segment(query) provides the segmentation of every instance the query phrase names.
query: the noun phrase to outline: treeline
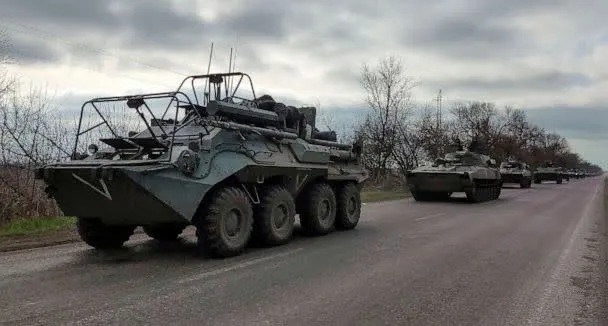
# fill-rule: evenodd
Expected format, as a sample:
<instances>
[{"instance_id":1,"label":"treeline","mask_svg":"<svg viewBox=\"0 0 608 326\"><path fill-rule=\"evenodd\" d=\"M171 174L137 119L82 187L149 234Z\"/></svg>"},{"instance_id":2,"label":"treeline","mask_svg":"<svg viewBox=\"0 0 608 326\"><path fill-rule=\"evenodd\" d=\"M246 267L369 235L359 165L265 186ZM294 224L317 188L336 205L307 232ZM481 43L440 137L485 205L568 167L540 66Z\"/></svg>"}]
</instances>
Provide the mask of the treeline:
<instances>
[{"instance_id":1,"label":"treeline","mask_svg":"<svg viewBox=\"0 0 608 326\"><path fill-rule=\"evenodd\" d=\"M580 169L594 173L601 172L601 168L586 161L572 151L564 137L535 125L528 120L524 111L510 107L498 108L491 102L480 102L460 103L446 109L442 113L436 108L430 105L419 108L411 98L411 91L416 85L408 76L400 60L394 56L380 61L376 66L364 65L361 74L361 83L364 90L368 113L355 129L354 137L361 139L364 145L363 163L370 171L373 177L382 179L393 174L404 175L405 171L433 160L454 149L455 142L460 141L465 147L475 139L481 144L481 151L500 162L510 158L522 160L535 167L546 161L552 161L555 165L570 169Z\"/></svg>"},{"instance_id":2,"label":"treeline","mask_svg":"<svg viewBox=\"0 0 608 326\"><path fill-rule=\"evenodd\" d=\"M52 104L45 90L23 87L15 77L8 73L5 65L12 62L6 54L9 46L0 29L0 224L16 217L45 216L59 216L61 212L53 200L47 198L42 183L34 179L33 168L43 164L63 159L69 154L67 150L73 133L60 118L58 111Z\"/></svg>"}]
</instances>

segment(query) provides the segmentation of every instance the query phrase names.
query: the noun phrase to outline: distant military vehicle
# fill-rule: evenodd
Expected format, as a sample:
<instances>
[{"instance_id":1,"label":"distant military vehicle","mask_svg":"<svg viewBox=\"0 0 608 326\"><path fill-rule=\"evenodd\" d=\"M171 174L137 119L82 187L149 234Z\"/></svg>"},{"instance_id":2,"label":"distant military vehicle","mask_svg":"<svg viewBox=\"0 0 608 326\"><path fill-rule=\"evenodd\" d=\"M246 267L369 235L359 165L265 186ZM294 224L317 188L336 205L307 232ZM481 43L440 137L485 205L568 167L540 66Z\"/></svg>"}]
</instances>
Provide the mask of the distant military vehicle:
<instances>
[{"instance_id":1,"label":"distant military vehicle","mask_svg":"<svg viewBox=\"0 0 608 326\"><path fill-rule=\"evenodd\" d=\"M551 161L545 161L541 166L536 168L534 172L534 181L536 184L540 184L544 181L548 180L550 181L554 181L558 184L561 184L563 180L563 172L561 168L555 167Z\"/></svg>"},{"instance_id":2,"label":"distant military vehicle","mask_svg":"<svg viewBox=\"0 0 608 326\"><path fill-rule=\"evenodd\" d=\"M501 175L503 184L508 183L514 183L519 184L521 188L527 188L531 187L533 175L529 167L526 163L513 160L507 160L509 161L502 162L500 166L500 175Z\"/></svg>"},{"instance_id":3,"label":"distant military vehicle","mask_svg":"<svg viewBox=\"0 0 608 326\"><path fill-rule=\"evenodd\" d=\"M406 176L409 189L415 200L420 201L440 200L448 198L455 192L465 192L468 200L472 202L479 202L497 199L500 195L502 184L500 173L495 166L495 161L488 156L469 151L458 151L446 154L444 158L438 159L432 165L422 166L407 172Z\"/></svg>"},{"instance_id":4,"label":"distant military vehicle","mask_svg":"<svg viewBox=\"0 0 608 326\"><path fill-rule=\"evenodd\" d=\"M358 162L362 144L348 145L336 142L335 132L319 132L315 126L316 108L296 108L276 102L269 96L256 97L252 82L248 74L230 73L188 76L174 92L91 99L82 106L73 153L71 161L46 165L36 171L37 176L48 184L47 193L55 199L65 214L78 217L77 228L82 239L91 246L100 249L121 247L139 225L152 238L162 241L175 240L187 225L195 225L200 247L213 256L223 257L237 255L243 251L252 237L267 245L285 244L291 238L297 212L304 232L313 235L323 235L334 229L353 229L357 225L361 212L360 185L369 175ZM135 119L104 113L103 107L110 107L109 112L135 112ZM130 132L119 123L139 124L144 128ZM86 125L83 117L95 117L99 122ZM248 84L249 90L240 86Z\"/></svg>"}]
</instances>

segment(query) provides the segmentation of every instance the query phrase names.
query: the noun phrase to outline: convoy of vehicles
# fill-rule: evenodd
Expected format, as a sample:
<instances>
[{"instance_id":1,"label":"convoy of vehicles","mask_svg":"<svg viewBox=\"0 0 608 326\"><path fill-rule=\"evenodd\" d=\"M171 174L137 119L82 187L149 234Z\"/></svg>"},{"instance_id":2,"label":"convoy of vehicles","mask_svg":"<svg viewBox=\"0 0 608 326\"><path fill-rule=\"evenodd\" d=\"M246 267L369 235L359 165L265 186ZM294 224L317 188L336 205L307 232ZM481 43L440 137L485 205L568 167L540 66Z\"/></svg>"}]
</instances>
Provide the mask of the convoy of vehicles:
<instances>
[{"instance_id":1,"label":"convoy of vehicles","mask_svg":"<svg viewBox=\"0 0 608 326\"><path fill-rule=\"evenodd\" d=\"M226 257L240 254L252 240L270 246L287 243L292 235L297 214L303 231L311 235L324 235L335 229L348 230L356 227L361 213L361 185L369 176L360 163L363 143L345 144L337 142L335 132L321 132L315 127L316 111L314 107L294 107L279 103L267 95L257 97L250 77L242 72L188 76L173 93L171 92L90 99L82 106L71 160L46 165L36 170L36 177L47 183L46 192L55 200L66 215L78 216L77 229L83 241L99 250L121 247L139 225L151 237L160 241L175 241L187 225L194 225L199 247L213 256ZM471 203L498 199L504 183L518 183L522 189L549 179L561 184L563 179L584 177L582 171L566 171L548 162L534 171L524 162L509 160L497 167L495 160L470 148L459 150L447 154L433 163L408 171L406 175L408 188L416 201L446 200L455 192L464 192ZM116 116L117 112L130 112L134 117Z\"/></svg>"}]
</instances>

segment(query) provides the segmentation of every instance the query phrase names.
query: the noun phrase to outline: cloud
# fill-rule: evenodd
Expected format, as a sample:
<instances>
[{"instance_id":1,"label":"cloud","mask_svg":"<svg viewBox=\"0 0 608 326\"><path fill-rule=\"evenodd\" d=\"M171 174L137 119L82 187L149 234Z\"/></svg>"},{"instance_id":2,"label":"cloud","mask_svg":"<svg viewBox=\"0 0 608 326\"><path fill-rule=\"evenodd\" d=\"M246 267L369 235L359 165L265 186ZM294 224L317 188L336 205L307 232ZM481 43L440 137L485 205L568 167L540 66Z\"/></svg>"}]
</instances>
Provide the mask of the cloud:
<instances>
[{"instance_id":1,"label":"cloud","mask_svg":"<svg viewBox=\"0 0 608 326\"><path fill-rule=\"evenodd\" d=\"M605 123L608 119L608 107L604 106L591 106L589 107L555 107L545 108L525 109L526 113L530 121L542 127L560 134L568 138L572 138L588 140L608 140L608 130Z\"/></svg>"},{"instance_id":2,"label":"cloud","mask_svg":"<svg viewBox=\"0 0 608 326\"><path fill-rule=\"evenodd\" d=\"M428 102L442 88L447 101L459 99L495 101L498 106L509 104L529 110L532 118L582 139L591 139L602 130L592 115L604 118L601 102L608 91L608 23L605 18L608 2L604 0L587 0L584 5L571 0L446 0L430 1L403 0L371 1L359 0L311 1L181 0L151 1L90 0L22 1L0 0L0 30L5 29L13 44L10 54L21 64L11 68L21 77L46 83L60 94L118 94L166 90L178 84L183 75L206 72L209 45L214 42L216 51L211 71L217 72L227 69L229 49L238 43L237 69L250 73L258 90L293 103L318 103L327 108L345 108L362 107L363 96L359 83L361 63L371 63L393 54L402 57L407 73L419 83L413 94L418 102ZM340 121L349 116L341 111Z\"/></svg>"},{"instance_id":3,"label":"cloud","mask_svg":"<svg viewBox=\"0 0 608 326\"><path fill-rule=\"evenodd\" d=\"M504 92L523 91L527 92L536 91L554 91L562 89L569 89L573 87L584 87L592 84L592 79L588 76L582 73L576 72L565 72L557 70L550 70L526 75L505 77L481 75L473 77L468 77L459 79L431 80L426 80L422 83L437 88L443 87L451 89L452 93L465 90L470 91L500 91Z\"/></svg>"},{"instance_id":4,"label":"cloud","mask_svg":"<svg viewBox=\"0 0 608 326\"><path fill-rule=\"evenodd\" d=\"M61 58L61 54L54 48L41 43L34 39L30 38L7 38L8 44L5 50L4 56L5 55L12 60L19 64L33 64L41 62L53 62L58 60Z\"/></svg>"}]
</instances>

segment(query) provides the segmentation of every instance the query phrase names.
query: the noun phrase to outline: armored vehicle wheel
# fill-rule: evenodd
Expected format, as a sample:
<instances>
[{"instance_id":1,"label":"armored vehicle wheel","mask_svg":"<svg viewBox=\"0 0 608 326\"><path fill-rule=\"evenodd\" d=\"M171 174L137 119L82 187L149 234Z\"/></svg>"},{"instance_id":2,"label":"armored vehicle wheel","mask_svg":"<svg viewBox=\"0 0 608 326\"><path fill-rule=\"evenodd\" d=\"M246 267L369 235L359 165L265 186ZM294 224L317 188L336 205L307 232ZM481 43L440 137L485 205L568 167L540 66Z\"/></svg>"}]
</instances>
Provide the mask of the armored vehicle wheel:
<instances>
[{"instance_id":1,"label":"armored vehicle wheel","mask_svg":"<svg viewBox=\"0 0 608 326\"><path fill-rule=\"evenodd\" d=\"M293 232L295 220L295 203L291 194L283 186L272 186L265 189L262 194L260 200L260 204L256 207L253 230L255 238L265 245L278 245L283 244L289 241Z\"/></svg>"},{"instance_id":2,"label":"armored vehicle wheel","mask_svg":"<svg viewBox=\"0 0 608 326\"><path fill-rule=\"evenodd\" d=\"M300 223L304 231L310 235L323 235L329 233L334 224L336 217L336 198L333 190L327 183L317 183L310 186L305 193L302 194L303 197L301 203L300 212Z\"/></svg>"},{"instance_id":3,"label":"armored vehicle wheel","mask_svg":"<svg viewBox=\"0 0 608 326\"><path fill-rule=\"evenodd\" d=\"M164 224L151 225L147 225L143 226L143 230L147 235L156 240L163 242L175 241L185 228L185 225L181 224L173 223L162 223Z\"/></svg>"},{"instance_id":4,"label":"armored vehicle wheel","mask_svg":"<svg viewBox=\"0 0 608 326\"><path fill-rule=\"evenodd\" d=\"M494 190L493 197L492 199L495 200L499 198L501 193L502 188L502 184L500 184L498 185L493 187Z\"/></svg>"},{"instance_id":5,"label":"armored vehicle wheel","mask_svg":"<svg viewBox=\"0 0 608 326\"><path fill-rule=\"evenodd\" d=\"M431 196L428 192L416 191L411 191L411 194L415 201L427 201L431 200Z\"/></svg>"},{"instance_id":6,"label":"armored vehicle wheel","mask_svg":"<svg viewBox=\"0 0 608 326\"><path fill-rule=\"evenodd\" d=\"M535 177L534 183L537 184L541 184L542 181L540 180L542 179L536 178Z\"/></svg>"},{"instance_id":7,"label":"armored vehicle wheel","mask_svg":"<svg viewBox=\"0 0 608 326\"><path fill-rule=\"evenodd\" d=\"M335 225L337 229L345 230L354 229L358 223L361 211L361 207L360 190L354 183L347 183L338 187L336 196L337 202L337 207Z\"/></svg>"},{"instance_id":8,"label":"armored vehicle wheel","mask_svg":"<svg viewBox=\"0 0 608 326\"><path fill-rule=\"evenodd\" d=\"M83 218L78 218L77 223L77 231L83 241L89 245L97 249L113 249L120 248L130 237L133 233L135 226L121 226L105 225L99 219Z\"/></svg>"},{"instance_id":9,"label":"armored vehicle wheel","mask_svg":"<svg viewBox=\"0 0 608 326\"><path fill-rule=\"evenodd\" d=\"M557 184L562 184L562 179L560 178L559 177L556 181Z\"/></svg>"},{"instance_id":10,"label":"armored vehicle wheel","mask_svg":"<svg viewBox=\"0 0 608 326\"><path fill-rule=\"evenodd\" d=\"M198 241L199 245L203 250L207 250L211 256L218 257L226 257L238 255L244 250L251 236L253 220L253 211L251 203L246 193L241 189L234 187L226 187L215 192L212 196L207 207L204 207L203 214L195 223L197 230Z\"/></svg>"},{"instance_id":11,"label":"armored vehicle wheel","mask_svg":"<svg viewBox=\"0 0 608 326\"><path fill-rule=\"evenodd\" d=\"M532 180L527 178L524 178L520 183L520 187L523 188L530 188L532 183Z\"/></svg>"}]
</instances>

